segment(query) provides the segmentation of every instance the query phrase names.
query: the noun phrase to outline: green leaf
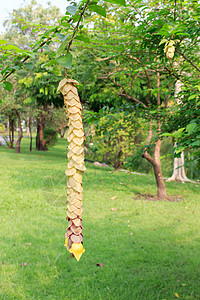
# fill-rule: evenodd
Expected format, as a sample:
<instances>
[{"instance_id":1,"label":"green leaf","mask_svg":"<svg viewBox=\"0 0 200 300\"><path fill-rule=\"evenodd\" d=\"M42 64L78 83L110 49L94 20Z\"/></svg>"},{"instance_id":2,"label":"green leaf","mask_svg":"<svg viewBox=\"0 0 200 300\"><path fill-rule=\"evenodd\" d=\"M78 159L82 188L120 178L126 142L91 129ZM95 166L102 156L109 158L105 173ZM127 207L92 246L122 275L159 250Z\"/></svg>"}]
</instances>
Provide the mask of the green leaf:
<instances>
[{"instance_id":1,"label":"green leaf","mask_svg":"<svg viewBox=\"0 0 200 300\"><path fill-rule=\"evenodd\" d=\"M174 131L173 135L175 138L179 138L182 134L182 133L184 130L184 128L182 128L178 129L175 133Z\"/></svg>"},{"instance_id":2,"label":"green leaf","mask_svg":"<svg viewBox=\"0 0 200 300\"><path fill-rule=\"evenodd\" d=\"M7 45L6 48L6 50L13 50L17 52L23 52L23 50L22 50L18 47L14 45Z\"/></svg>"},{"instance_id":3,"label":"green leaf","mask_svg":"<svg viewBox=\"0 0 200 300\"><path fill-rule=\"evenodd\" d=\"M101 6L97 5L92 5L88 6L88 8L90 11L95 12L100 15L104 17L106 17L106 13L105 9Z\"/></svg>"},{"instance_id":4,"label":"green leaf","mask_svg":"<svg viewBox=\"0 0 200 300\"><path fill-rule=\"evenodd\" d=\"M186 130L190 135L192 131L196 128L197 124L195 123L191 123L186 126Z\"/></svg>"},{"instance_id":5,"label":"green leaf","mask_svg":"<svg viewBox=\"0 0 200 300\"><path fill-rule=\"evenodd\" d=\"M105 1L113 4L117 4L121 5L126 6L126 4L125 0L107 0Z\"/></svg>"},{"instance_id":6,"label":"green leaf","mask_svg":"<svg viewBox=\"0 0 200 300\"><path fill-rule=\"evenodd\" d=\"M197 93L196 95L192 95L187 99L190 100L195 99L198 95Z\"/></svg>"},{"instance_id":7,"label":"green leaf","mask_svg":"<svg viewBox=\"0 0 200 300\"><path fill-rule=\"evenodd\" d=\"M56 60L54 59L53 59L48 62L49 63L43 64L41 66L42 68L47 66L51 66L57 64Z\"/></svg>"},{"instance_id":8,"label":"green leaf","mask_svg":"<svg viewBox=\"0 0 200 300\"><path fill-rule=\"evenodd\" d=\"M79 35L78 35L74 38L81 41L82 41L86 43L90 43L90 41L89 37L85 36L81 34Z\"/></svg>"},{"instance_id":9,"label":"green leaf","mask_svg":"<svg viewBox=\"0 0 200 300\"><path fill-rule=\"evenodd\" d=\"M194 142L190 145L193 146L199 147L200 145L200 140L198 140Z\"/></svg>"},{"instance_id":10,"label":"green leaf","mask_svg":"<svg viewBox=\"0 0 200 300\"><path fill-rule=\"evenodd\" d=\"M59 64L65 68L69 69L71 68L72 60L72 56L69 52L67 55L63 55L58 57L57 59L56 57L56 60Z\"/></svg>"},{"instance_id":11,"label":"green leaf","mask_svg":"<svg viewBox=\"0 0 200 300\"><path fill-rule=\"evenodd\" d=\"M8 90L10 93L12 89L12 84L10 82L6 81L4 81L4 89Z\"/></svg>"},{"instance_id":12,"label":"green leaf","mask_svg":"<svg viewBox=\"0 0 200 300\"><path fill-rule=\"evenodd\" d=\"M0 98L0 103L2 103L2 100Z\"/></svg>"},{"instance_id":13,"label":"green leaf","mask_svg":"<svg viewBox=\"0 0 200 300\"><path fill-rule=\"evenodd\" d=\"M31 97L27 97L23 102L25 103L23 104L31 104L32 102L32 101Z\"/></svg>"},{"instance_id":14,"label":"green leaf","mask_svg":"<svg viewBox=\"0 0 200 300\"><path fill-rule=\"evenodd\" d=\"M172 136L172 134L168 133L164 133L161 135L165 137L165 136L169 137L167 136Z\"/></svg>"},{"instance_id":15,"label":"green leaf","mask_svg":"<svg viewBox=\"0 0 200 300\"><path fill-rule=\"evenodd\" d=\"M200 85L197 85L194 87L198 88L199 92L200 90Z\"/></svg>"},{"instance_id":16,"label":"green leaf","mask_svg":"<svg viewBox=\"0 0 200 300\"><path fill-rule=\"evenodd\" d=\"M48 45L46 45L41 48L45 49L43 50L50 51L50 49Z\"/></svg>"},{"instance_id":17,"label":"green leaf","mask_svg":"<svg viewBox=\"0 0 200 300\"><path fill-rule=\"evenodd\" d=\"M68 43L68 41L66 38L65 41L62 43L61 44L57 50L56 55L58 56L62 54L63 54L64 51Z\"/></svg>"},{"instance_id":18,"label":"green leaf","mask_svg":"<svg viewBox=\"0 0 200 300\"><path fill-rule=\"evenodd\" d=\"M67 6L66 9L71 15L75 15L78 8L75 6Z\"/></svg>"},{"instance_id":19,"label":"green leaf","mask_svg":"<svg viewBox=\"0 0 200 300\"><path fill-rule=\"evenodd\" d=\"M73 23L76 23L79 19L80 17L77 13L73 18Z\"/></svg>"},{"instance_id":20,"label":"green leaf","mask_svg":"<svg viewBox=\"0 0 200 300\"><path fill-rule=\"evenodd\" d=\"M65 41L68 35L64 35L59 33L56 33L56 35L60 40Z\"/></svg>"}]
</instances>

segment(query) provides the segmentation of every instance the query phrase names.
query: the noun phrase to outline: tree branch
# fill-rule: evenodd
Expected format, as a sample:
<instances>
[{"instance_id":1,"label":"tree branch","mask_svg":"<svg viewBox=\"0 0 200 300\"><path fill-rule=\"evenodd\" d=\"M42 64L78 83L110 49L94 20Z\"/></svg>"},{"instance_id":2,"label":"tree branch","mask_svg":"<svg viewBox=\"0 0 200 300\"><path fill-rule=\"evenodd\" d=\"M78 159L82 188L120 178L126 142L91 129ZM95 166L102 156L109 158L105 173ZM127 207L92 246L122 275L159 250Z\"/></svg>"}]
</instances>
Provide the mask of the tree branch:
<instances>
[{"instance_id":1,"label":"tree branch","mask_svg":"<svg viewBox=\"0 0 200 300\"><path fill-rule=\"evenodd\" d=\"M70 49L76 34L79 28L79 25L83 16L84 16L85 10L86 10L88 5L91 0L87 0L83 8L81 13L80 14L79 20L78 21L74 29L74 31L72 35L71 39L68 44L67 48L67 52L68 54Z\"/></svg>"},{"instance_id":2,"label":"tree branch","mask_svg":"<svg viewBox=\"0 0 200 300\"><path fill-rule=\"evenodd\" d=\"M144 150L144 154L143 152L142 157L147 159L153 166L155 165L155 161L152 157L147 151L148 148L145 148ZM148 145L150 144L152 137L152 126L151 122L149 123L150 125L147 138L146 143Z\"/></svg>"},{"instance_id":3,"label":"tree branch","mask_svg":"<svg viewBox=\"0 0 200 300\"><path fill-rule=\"evenodd\" d=\"M15 73L16 70L14 69L11 71L5 76L0 80L0 82L3 82L5 80L14 73ZM47 40L43 42L35 49L32 51L36 51L35 52L42 47L49 41L53 38L48 38ZM30 57L28 54L21 62L15 65L16 66L23 64L27 61ZM56 28L55 32L59 31L57 29Z\"/></svg>"},{"instance_id":4,"label":"tree branch","mask_svg":"<svg viewBox=\"0 0 200 300\"><path fill-rule=\"evenodd\" d=\"M116 81L109 77L106 78L113 82L116 86L121 87L125 94L120 93L117 95L124 96L128 99L138 103L140 104L145 108L147 108L147 106L142 102L136 98L135 98L128 94L126 90L123 86L123 85L120 84L116 82Z\"/></svg>"},{"instance_id":5,"label":"tree branch","mask_svg":"<svg viewBox=\"0 0 200 300\"><path fill-rule=\"evenodd\" d=\"M177 48L176 51L178 53L187 61L199 72L200 72L200 68L192 61L184 54L179 50Z\"/></svg>"},{"instance_id":6,"label":"tree branch","mask_svg":"<svg viewBox=\"0 0 200 300\"><path fill-rule=\"evenodd\" d=\"M179 80L187 87L191 89L191 90L197 92L198 93L200 92L196 89L192 88L192 86L188 84L184 81L183 82L183 78L180 76L176 74L175 74L173 70L171 70L165 66L165 68L169 73L170 75Z\"/></svg>"},{"instance_id":7,"label":"tree branch","mask_svg":"<svg viewBox=\"0 0 200 300\"><path fill-rule=\"evenodd\" d=\"M48 142L52 139L53 135L59 131L60 130L66 127L68 125L64 124L57 129L52 132L49 136L47 140L45 140L44 145L46 146Z\"/></svg>"},{"instance_id":8,"label":"tree branch","mask_svg":"<svg viewBox=\"0 0 200 300\"><path fill-rule=\"evenodd\" d=\"M150 78L148 73L143 63L137 58L132 56L133 55L128 55L130 58L135 60L139 63L140 63L144 70L148 83L149 89L152 89ZM146 99L145 100L149 105L150 103L150 101L149 100L151 96L151 90L150 90L148 95Z\"/></svg>"}]
</instances>

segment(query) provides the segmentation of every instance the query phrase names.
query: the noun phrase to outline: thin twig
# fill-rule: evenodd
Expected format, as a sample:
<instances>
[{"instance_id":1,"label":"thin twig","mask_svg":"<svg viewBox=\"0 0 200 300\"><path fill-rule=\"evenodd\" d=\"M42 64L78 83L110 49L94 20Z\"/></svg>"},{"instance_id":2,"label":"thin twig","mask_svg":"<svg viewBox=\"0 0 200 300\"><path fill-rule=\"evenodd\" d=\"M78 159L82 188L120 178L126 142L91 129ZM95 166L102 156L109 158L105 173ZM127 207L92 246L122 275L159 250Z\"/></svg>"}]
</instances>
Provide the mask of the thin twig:
<instances>
[{"instance_id":1,"label":"thin twig","mask_svg":"<svg viewBox=\"0 0 200 300\"><path fill-rule=\"evenodd\" d=\"M88 5L91 0L87 0L85 4L81 13L80 12L80 16L76 26L75 25L74 31L72 35L71 39L68 44L67 48L67 52L68 54L71 47L73 41L75 37L77 30L78 32L80 22L81 22L83 15L84 17L85 10L86 10Z\"/></svg>"},{"instance_id":2,"label":"thin twig","mask_svg":"<svg viewBox=\"0 0 200 300\"><path fill-rule=\"evenodd\" d=\"M176 51L178 53L186 60L199 72L200 72L200 68L192 61L184 54L179 50L177 48Z\"/></svg>"}]
</instances>

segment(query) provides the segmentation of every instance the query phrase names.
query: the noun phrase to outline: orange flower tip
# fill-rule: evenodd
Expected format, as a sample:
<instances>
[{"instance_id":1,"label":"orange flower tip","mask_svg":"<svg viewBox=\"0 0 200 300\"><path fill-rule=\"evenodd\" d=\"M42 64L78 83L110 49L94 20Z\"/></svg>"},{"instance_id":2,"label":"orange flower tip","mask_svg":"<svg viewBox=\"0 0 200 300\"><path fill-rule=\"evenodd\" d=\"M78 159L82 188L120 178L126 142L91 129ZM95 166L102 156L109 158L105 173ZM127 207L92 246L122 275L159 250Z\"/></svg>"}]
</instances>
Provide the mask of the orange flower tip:
<instances>
[{"instance_id":1,"label":"orange flower tip","mask_svg":"<svg viewBox=\"0 0 200 300\"><path fill-rule=\"evenodd\" d=\"M85 249L83 249L83 247L82 243L73 243L71 249L69 249L69 252L73 254L74 254L75 257L77 261L79 261L82 255L85 251Z\"/></svg>"}]
</instances>

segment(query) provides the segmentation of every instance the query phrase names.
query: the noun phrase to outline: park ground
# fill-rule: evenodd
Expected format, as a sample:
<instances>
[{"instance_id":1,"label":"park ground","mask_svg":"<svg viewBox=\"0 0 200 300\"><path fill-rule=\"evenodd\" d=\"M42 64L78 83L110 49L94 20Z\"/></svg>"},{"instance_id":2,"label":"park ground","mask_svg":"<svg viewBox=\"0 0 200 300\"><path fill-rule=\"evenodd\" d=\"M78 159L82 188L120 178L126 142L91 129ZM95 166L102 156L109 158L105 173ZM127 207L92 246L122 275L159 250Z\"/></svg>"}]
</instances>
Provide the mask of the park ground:
<instances>
[{"instance_id":1,"label":"park ground","mask_svg":"<svg viewBox=\"0 0 200 300\"><path fill-rule=\"evenodd\" d=\"M169 197L171 201L158 201L149 195L156 195L155 179L153 175L137 175L114 171L110 168L99 168L87 162L87 170L84 175L84 211L83 215L84 233L84 247L86 251L79 262L69 256L68 252L64 246L65 229L67 225L66 216L66 141L62 140L53 148L46 152L28 151L28 139L22 139L22 154L16 154L13 150L0 147L0 237L1 268L0 291L0 299L31 299L94 300L98 299L143 300L200 299L200 185L192 183L166 183Z\"/></svg>"}]
</instances>

